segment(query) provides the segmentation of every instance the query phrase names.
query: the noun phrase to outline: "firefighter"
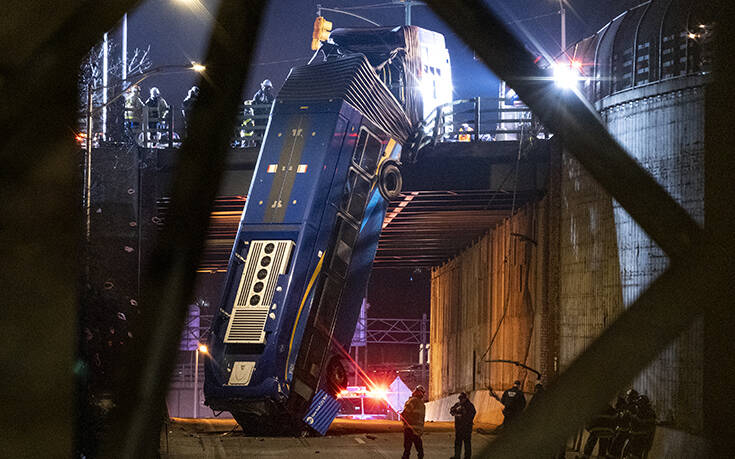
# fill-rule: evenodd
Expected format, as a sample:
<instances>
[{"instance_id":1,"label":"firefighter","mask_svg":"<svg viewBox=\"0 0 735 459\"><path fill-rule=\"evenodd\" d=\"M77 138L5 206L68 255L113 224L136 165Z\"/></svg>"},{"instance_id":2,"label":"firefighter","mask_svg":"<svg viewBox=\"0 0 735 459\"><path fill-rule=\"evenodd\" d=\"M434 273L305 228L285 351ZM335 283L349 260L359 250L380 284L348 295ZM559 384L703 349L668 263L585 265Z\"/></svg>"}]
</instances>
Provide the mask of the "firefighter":
<instances>
[{"instance_id":1,"label":"firefighter","mask_svg":"<svg viewBox=\"0 0 735 459\"><path fill-rule=\"evenodd\" d=\"M636 409L636 404L639 394L636 390L631 388L626 393L624 397L619 397L616 403L616 431L609 449L609 455L616 457L620 456L626 443L630 439L631 427L631 418Z\"/></svg>"},{"instance_id":2,"label":"firefighter","mask_svg":"<svg viewBox=\"0 0 735 459\"><path fill-rule=\"evenodd\" d=\"M137 85L132 85L125 91L124 102L124 125L125 131L134 138L141 129L141 125L143 114L144 105L140 97L140 87Z\"/></svg>"},{"instance_id":3,"label":"firefighter","mask_svg":"<svg viewBox=\"0 0 735 459\"><path fill-rule=\"evenodd\" d=\"M164 129L166 117L168 116L169 110L169 106L165 100L160 94L160 90L156 87L152 87L150 90L150 95L145 104L148 115L148 130L155 132L154 136L156 139L160 138L160 130Z\"/></svg>"},{"instance_id":4,"label":"firefighter","mask_svg":"<svg viewBox=\"0 0 735 459\"><path fill-rule=\"evenodd\" d=\"M264 104L262 105L270 104L274 101L275 97L273 94L273 85L269 79L265 79L260 85L260 89L254 94L253 99L253 104Z\"/></svg>"},{"instance_id":5,"label":"firefighter","mask_svg":"<svg viewBox=\"0 0 735 459\"><path fill-rule=\"evenodd\" d=\"M459 400L450 410L450 415L454 416L455 430L455 448L454 459L461 459L462 444L464 443L465 455L465 459L471 458L471 437L473 425L473 421L476 414L476 410L474 406L469 400L465 392L459 393Z\"/></svg>"},{"instance_id":6,"label":"firefighter","mask_svg":"<svg viewBox=\"0 0 735 459\"><path fill-rule=\"evenodd\" d=\"M589 433L589 436L584 447L583 458L589 458L599 440L598 456L605 457L614 435L617 421L616 410L608 403L600 414L595 415L586 427Z\"/></svg>"},{"instance_id":7,"label":"firefighter","mask_svg":"<svg viewBox=\"0 0 735 459\"><path fill-rule=\"evenodd\" d=\"M503 394L500 400L504 407L502 411L504 418L501 427L506 427L522 413L526 405L526 400L523 392L521 389L521 382L517 379L511 388L507 389Z\"/></svg>"},{"instance_id":8,"label":"firefighter","mask_svg":"<svg viewBox=\"0 0 735 459\"><path fill-rule=\"evenodd\" d=\"M254 124L264 129L268 122L267 117L270 112L270 104L272 104L274 100L273 89L273 85L269 79L265 79L261 84L259 90L254 94L252 103L254 116Z\"/></svg>"},{"instance_id":9,"label":"firefighter","mask_svg":"<svg viewBox=\"0 0 735 459\"><path fill-rule=\"evenodd\" d=\"M470 142L472 139L472 134L474 130L468 123L464 123L459 127L458 142Z\"/></svg>"},{"instance_id":10,"label":"firefighter","mask_svg":"<svg viewBox=\"0 0 735 459\"><path fill-rule=\"evenodd\" d=\"M656 416L649 399L646 395L640 395L635 402L635 408L631 411L630 422L629 442L625 450L626 454L645 459L652 445L655 431Z\"/></svg>"},{"instance_id":11,"label":"firefighter","mask_svg":"<svg viewBox=\"0 0 735 459\"><path fill-rule=\"evenodd\" d=\"M425 409L424 402L425 390L422 385L417 385L411 396L406 402L401 417L403 423L404 441L404 451L401 459L409 459L412 445L414 445L417 451L419 459L423 459L424 455L422 440L422 436L424 429Z\"/></svg>"},{"instance_id":12,"label":"firefighter","mask_svg":"<svg viewBox=\"0 0 735 459\"><path fill-rule=\"evenodd\" d=\"M185 126L185 129L188 130L189 124L189 117L195 103L198 99L200 92L198 86L195 85L190 88L186 97L182 103L182 113Z\"/></svg>"}]
</instances>

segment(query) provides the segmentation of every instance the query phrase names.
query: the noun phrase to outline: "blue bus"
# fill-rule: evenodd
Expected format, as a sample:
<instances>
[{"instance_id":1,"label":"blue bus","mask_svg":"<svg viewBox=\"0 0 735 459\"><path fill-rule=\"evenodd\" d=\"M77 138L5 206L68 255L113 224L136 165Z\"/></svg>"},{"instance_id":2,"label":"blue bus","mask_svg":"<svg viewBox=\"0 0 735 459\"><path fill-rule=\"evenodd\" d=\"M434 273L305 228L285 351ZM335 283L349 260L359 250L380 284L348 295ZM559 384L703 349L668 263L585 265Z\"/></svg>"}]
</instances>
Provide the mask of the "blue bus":
<instances>
[{"instance_id":1,"label":"blue bus","mask_svg":"<svg viewBox=\"0 0 735 459\"><path fill-rule=\"evenodd\" d=\"M296 433L307 428L323 435L340 409L338 394L348 386L344 360L356 325L389 200L399 197L401 186L401 154L416 124L386 80L371 61L391 53L375 48L368 54L350 51L332 42L319 61L293 69L275 101L231 255L218 313L213 321L209 341L210 356L205 363L205 403L215 411L229 411L248 434ZM418 36L417 27L394 28L396 36Z\"/></svg>"}]
</instances>

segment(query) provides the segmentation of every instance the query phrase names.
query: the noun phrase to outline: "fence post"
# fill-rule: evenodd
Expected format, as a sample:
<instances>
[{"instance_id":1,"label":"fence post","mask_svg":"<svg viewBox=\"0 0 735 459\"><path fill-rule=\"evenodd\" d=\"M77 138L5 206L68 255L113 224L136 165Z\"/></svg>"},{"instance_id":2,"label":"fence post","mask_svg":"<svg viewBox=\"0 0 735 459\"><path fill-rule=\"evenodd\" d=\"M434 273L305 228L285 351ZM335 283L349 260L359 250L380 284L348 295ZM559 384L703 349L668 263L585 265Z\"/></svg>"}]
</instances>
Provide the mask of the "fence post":
<instances>
[{"instance_id":1,"label":"fence post","mask_svg":"<svg viewBox=\"0 0 735 459\"><path fill-rule=\"evenodd\" d=\"M479 142L480 138L480 134L481 128L480 124L481 120L480 110L481 108L480 98L478 95L475 99L475 142Z\"/></svg>"},{"instance_id":2,"label":"fence post","mask_svg":"<svg viewBox=\"0 0 735 459\"><path fill-rule=\"evenodd\" d=\"M440 123L443 124L443 110L441 105L436 108L435 123L433 131L433 143L434 147L438 142L438 139L440 131Z\"/></svg>"},{"instance_id":3,"label":"fence post","mask_svg":"<svg viewBox=\"0 0 735 459\"><path fill-rule=\"evenodd\" d=\"M172 105L169 111L168 135L168 148L172 148L174 144L173 139L174 141L173 133L174 135L174 123L175 111L175 107Z\"/></svg>"}]
</instances>

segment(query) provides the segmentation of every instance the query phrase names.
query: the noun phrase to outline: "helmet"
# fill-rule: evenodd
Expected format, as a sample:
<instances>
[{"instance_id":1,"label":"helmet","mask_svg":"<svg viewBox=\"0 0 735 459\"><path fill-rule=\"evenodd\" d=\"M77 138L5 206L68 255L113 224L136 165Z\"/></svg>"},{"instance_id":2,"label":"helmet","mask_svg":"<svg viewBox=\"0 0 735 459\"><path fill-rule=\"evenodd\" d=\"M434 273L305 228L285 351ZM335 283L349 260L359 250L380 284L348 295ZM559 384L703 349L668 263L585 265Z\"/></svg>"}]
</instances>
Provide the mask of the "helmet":
<instances>
[{"instance_id":1,"label":"helmet","mask_svg":"<svg viewBox=\"0 0 735 459\"><path fill-rule=\"evenodd\" d=\"M155 98L160 96L160 90L156 87L152 87L150 90L150 96L151 98Z\"/></svg>"},{"instance_id":2,"label":"helmet","mask_svg":"<svg viewBox=\"0 0 735 459\"><path fill-rule=\"evenodd\" d=\"M423 394L425 394L425 388L421 385L417 385L415 389L414 388L414 392L419 392Z\"/></svg>"},{"instance_id":3,"label":"helmet","mask_svg":"<svg viewBox=\"0 0 735 459\"><path fill-rule=\"evenodd\" d=\"M636 400L638 398L639 394L635 389L632 388L627 391L626 390L625 399L628 402Z\"/></svg>"},{"instance_id":4,"label":"helmet","mask_svg":"<svg viewBox=\"0 0 735 459\"><path fill-rule=\"evenodd\" d=\"M465 399L467 398L467 394L464 392L460 392L459 397L460 400Z\"/></svg>"},{"instance_id":5,"label":"helmet","mask_svg":"<svg viewBox=\"0 0 735 459\"><path fill-rule=\"evenodd\" d=\"M199 90L198 86L195 85L191 87L189 91L189 95L199 95Z\"/></svg>"},{"instance_id":6,"label":"helmet","mask_svg":"<svg viewBox=\"0 0 735 459\"><path fill-rule=\"evenodd\" d=\"M273 86L270 80L269 79L265 79L261 84L261 88L266 89L264 88L268 87L272 88Z\"/></svg>"},{"instance_id":7,"label":"helmet","mask_svg":"<svg viewBox=\"0 0 735 459\"><path fill-rule=\"evenodd\" d=\"M515 386L519 386L521 385L521 381L519 380L515 380L513 384Z\"/></svg>"},{"instance_id":8,"label":"helmet","mask_svg":"<svg viewBox=\"0 0 735 459\"><path fill-rule=\"evenodd\" d=\"M651 404L650 403L650 399L645 395L640 395L637 400L637 402L638 404L643 406Z\"/></svg>"}]
</instances>

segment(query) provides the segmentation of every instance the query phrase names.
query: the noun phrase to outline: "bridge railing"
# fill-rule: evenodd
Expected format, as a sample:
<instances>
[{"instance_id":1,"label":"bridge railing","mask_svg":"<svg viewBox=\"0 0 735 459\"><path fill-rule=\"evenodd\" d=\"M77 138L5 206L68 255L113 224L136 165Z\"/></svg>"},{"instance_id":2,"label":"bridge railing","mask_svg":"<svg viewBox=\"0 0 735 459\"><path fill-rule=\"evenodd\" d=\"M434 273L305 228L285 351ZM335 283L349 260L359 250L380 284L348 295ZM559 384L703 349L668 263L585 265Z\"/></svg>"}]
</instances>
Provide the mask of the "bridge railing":
<instances>
[{"instance_id":1,"label":"bridge railing","mask_svg":"<svg viewBox=\"0 0 735 459\"><path fill-rule=\"evenodd\" d=\"M145 148L178 148L186 137L188 129L187 119L182 109L172 105L164 117L151 117L149 107L144 107L139 118L121 117L122 121L120 129L114 129L112 123L108 123L108 136L104 139L99 122L95 122L92 138L93 146L97 147L103 141L111 141L134 142ZM247 100L240 108L233 129L231 144L232 148L250 148L260 146L264 136L270 114L272 104L249 104ZM85 129L81 127L86 125L84 118L79 118L80 129L76 139L83 148L86 144L87 138Z\"/></svg>"},{"instance_id":2,"label":"bridge railing","mask_svg":"<svg viewBox=\"0 0 735 459\"><path fill-rule=\"evenodd\" d=\"M420 124L419 131L418 149L444 142L485 142L503 140L517 140L521 137L529 136L538 137L547 137L547 132L532 113L529 108L512 100L493 97L477 97L469 99L463 99L439 106Z\"/></svg>"}]
</instances>

